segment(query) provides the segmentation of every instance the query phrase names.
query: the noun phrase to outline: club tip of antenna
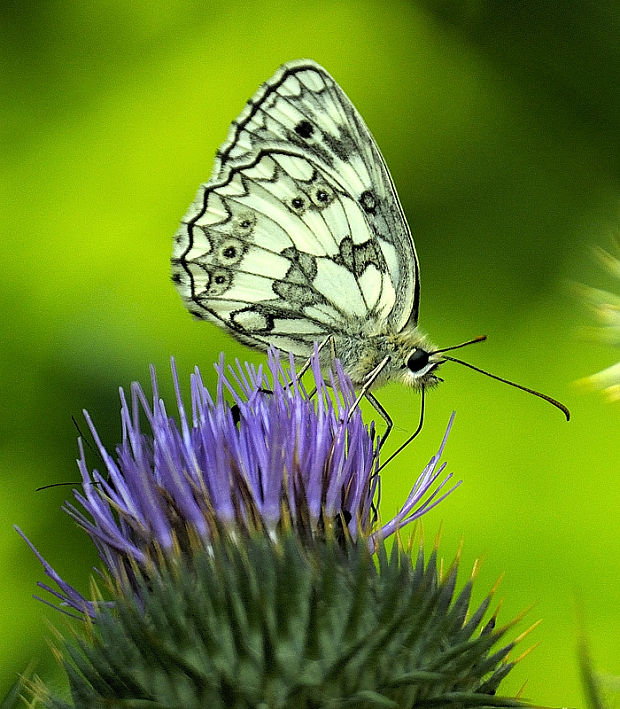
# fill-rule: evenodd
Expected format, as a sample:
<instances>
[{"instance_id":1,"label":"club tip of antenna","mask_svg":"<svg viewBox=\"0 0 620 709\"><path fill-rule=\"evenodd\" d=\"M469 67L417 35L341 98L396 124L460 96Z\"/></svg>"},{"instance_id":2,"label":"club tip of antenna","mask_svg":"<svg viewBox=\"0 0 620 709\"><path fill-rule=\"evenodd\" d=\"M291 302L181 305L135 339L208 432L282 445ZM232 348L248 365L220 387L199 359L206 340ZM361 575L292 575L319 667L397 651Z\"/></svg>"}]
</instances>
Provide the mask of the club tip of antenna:
<instances>
[{"instance_id":1,"label":"club tip of antenna","mask_svg":"<svg viewBox=\"0 0 620 709\"><path fill-rule=\"evenodd\" d=\"M491 373L476 366L457 358L447 355L443 355L444 359L455 362L484 375L535 396L546 401L561 411L565 416L568 422L570 419L570 411L565 405L552 397L530 388L507 379ZM478 341L477 337L474 341Z\"/></svg>"}]
</instances>

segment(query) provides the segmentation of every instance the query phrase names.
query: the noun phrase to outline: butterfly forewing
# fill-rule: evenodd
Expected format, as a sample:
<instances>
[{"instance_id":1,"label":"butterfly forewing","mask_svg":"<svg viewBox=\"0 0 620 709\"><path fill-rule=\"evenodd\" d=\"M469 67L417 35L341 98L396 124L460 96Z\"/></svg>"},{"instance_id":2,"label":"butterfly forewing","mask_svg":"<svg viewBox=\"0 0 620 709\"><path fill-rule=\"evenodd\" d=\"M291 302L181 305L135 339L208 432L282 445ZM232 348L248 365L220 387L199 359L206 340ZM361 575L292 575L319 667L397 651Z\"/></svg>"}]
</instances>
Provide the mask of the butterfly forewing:
<instances>
[{"instance_id":1,"label":"butterfly forewing","mask_svg":"<svg viewBox=\"0 0 620 709\"><path fill-rule=\"evenodd\" d=\"M353 105L327 72L312 61L286 63L259 90L231 126L226 142L219 149L210 181L202 186L176 234L172 276L190 310L196 315L219 323L243 341L263 347L271 343L305 357L311 350L313 342L334 334L378 334L416 323L419 277L413 242L386 166L372 137Z\"/></svg>"}]
</instances>

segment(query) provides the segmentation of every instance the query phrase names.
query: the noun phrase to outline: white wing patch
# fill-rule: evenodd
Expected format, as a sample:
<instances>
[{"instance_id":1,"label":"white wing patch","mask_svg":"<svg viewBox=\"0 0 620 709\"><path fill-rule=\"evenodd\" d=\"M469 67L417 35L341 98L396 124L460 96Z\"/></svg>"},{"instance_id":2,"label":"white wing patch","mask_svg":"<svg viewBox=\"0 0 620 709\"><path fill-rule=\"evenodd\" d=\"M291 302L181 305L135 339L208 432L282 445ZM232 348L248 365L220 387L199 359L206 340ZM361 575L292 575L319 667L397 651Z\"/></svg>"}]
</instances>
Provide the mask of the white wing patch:
<instances>
[{"instance_id":1,"label":"white wing patch","mask_svg":"<svg viewBox=\"0 0 620 709\"><path fill-rule=\"evenodd\" d=\"M310 60L286 63L262 86L231 125L226 142L219 148L210 181L201 186L175 237L172 277L190 311L198 317L216 322L243 341L265 347L270 343L299 354L309 354L313 342L332 334L359 335L361 331L397 331L417 321L418 269L414 246L385 163L367 127L343 91L326 71Z\"/></svg>"},{"instance_id":2,"label":"white wing patch","mask_svg":"<svg viewBox=\"0 0 620 709\"><path fill-rule=\"evenodd\" d=\"M316 291L324 296L326 301L340 305L341 310L344 310L349 317L362 318L368 314L369 310L366 303L359 283L352 272L347 268L329 259L317 259L317 272L312 284Z\"/></svg>"}]
</instances>

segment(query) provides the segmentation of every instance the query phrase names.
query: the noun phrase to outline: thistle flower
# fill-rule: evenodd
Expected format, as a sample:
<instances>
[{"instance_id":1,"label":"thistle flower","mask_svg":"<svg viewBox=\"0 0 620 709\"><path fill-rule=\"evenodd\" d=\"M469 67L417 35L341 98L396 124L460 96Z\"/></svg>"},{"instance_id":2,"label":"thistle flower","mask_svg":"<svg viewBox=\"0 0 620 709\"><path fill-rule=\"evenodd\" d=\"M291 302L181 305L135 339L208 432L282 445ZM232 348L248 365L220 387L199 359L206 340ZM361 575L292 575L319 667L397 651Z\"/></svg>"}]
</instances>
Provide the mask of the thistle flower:
<instances>
[{"instance_id":1,"label":"thistle flower","mask_svg":"<svg viewBox=\"0 0 620 709\"><path fill-rule=\"evenodd\" d=\"M32 546L59 591L40 583L85 621L86 633L79 633L59 651L70 684L71 702L51 694L41 683L34 685L34 704L53 708L123 706L301 709L329 707L441 707L522 706L517 700L496 697L498 686L514 664L506 659L515 642L495 647L510 626L496 629L496 614L483 623L492 593L473 612L469 610L472 579L456 594L457 561L444 573L435 548L427 560L421 545L416 558L397 540L388 555L385 539L438 504L452 490L445 490L450 477L437 482L445 466L438 464L446 439L425 468L396 517L382 525L377 520L380 439L363 422L351 383L337 362L326 386L316 353L311 363L316 393L311 397L295 374L293 359L285 367L274 349L269 354L267 374L249 365L225 368L222 358L217 366L218 382L215 399L208 394L197 369L191 378L191 414L186 413L173 363L178 421L168 415L152 373L153 401L134 383L129 400L121 390L122 442L112 456L104 447L89 416L85 415L106 472L90 471L80 443L81 488L64 508L97 545L109 582L109 600L87 600L60 577Z\"/></svg>"},{"instance_id":2,"label":"thistle flower","mask_svg":"<svg viewBox=\"0 0 620 709\"><path fill-rule=\"evenodd\" d=\"M209 546L222 528L243 536L256 530L275 538L280 530L290 527L302 539L324 538L327 528L356 542L361 537L371 551L384 539L433 508L455 488L442 492L452 475L435 485L446 464L438 465L452 420L439 449L419 477L398 514L384 525L376 524L376 504L379 494L378 455L380 444L373 425L365 426L359 408L352 408L356 398L354 387L336 360L328 386L320 370L318 354L310 360L316 394L310 397L296 374L293 359L285 367L276 348L268 354L268 373L249 364L225 368L223 356L216 366L218 381L215 400L208 391L197 368L191 378L191 417L183 404L176 368L172 362L178 421L168 415L152 369L152 403L137 382L132 385L130 399L120 390L123 439L113 457L101 441L88 412L84 414L106 471L90 471L80 439L78 464L83 487L73 492L78 505L66 502L63 509L90 535L107 570L115 580L131 583L137 568L145 569L157 564L162 555L186 555ZM57 574L28 541L60 592L40 584L70 608L93 615L96 608ZM225 391L234 403L226 402Z\"/></svg>"},{"instance_id":3,"label":"thistle flower","mask_svg":"<svg viewBox=\"0 0 620 709\"><path fill-rule=\"evenodd\" d=\"M601 326L589 328L587 332L591 336L602 341L616 346L620 345L620 296L610 292L585 286L579 286L579 292L592 308ZM619 362L579 381L579 383L602 390L611 401L620 401L620 362ZM599 261L607 271L620 280L620 260L602 249L597 247L595 253Z\"/></svg>"}]
</instances>

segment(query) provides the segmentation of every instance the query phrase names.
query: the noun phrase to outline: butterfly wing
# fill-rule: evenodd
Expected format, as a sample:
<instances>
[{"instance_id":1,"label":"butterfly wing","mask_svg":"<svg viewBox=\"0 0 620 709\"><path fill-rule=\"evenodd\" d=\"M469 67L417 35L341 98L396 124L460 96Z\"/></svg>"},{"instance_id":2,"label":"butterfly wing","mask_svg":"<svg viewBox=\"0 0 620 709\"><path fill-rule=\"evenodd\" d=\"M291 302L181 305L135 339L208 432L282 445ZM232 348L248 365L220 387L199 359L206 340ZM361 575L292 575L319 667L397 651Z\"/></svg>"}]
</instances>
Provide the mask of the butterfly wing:
<instances>
[{"instance_id":1,"label":"butterfly wing","mask_svg":"<svg viewBox=\"0 0 620 709\"><path fill-rule=\"evenodd\" d=\"M219 149L210 181L202 185L175 238L172 277L191 312L222 325L243 341L263 347L270 343L306 356L314 342L331 334L380 333L388 326L396 331L417 320L419 277L414 245L386 165L370 133L353 105L327 72L314 62L302 60L285 64L259 90L230 128L228 138Z\"/></svg>"}]
</instances>

